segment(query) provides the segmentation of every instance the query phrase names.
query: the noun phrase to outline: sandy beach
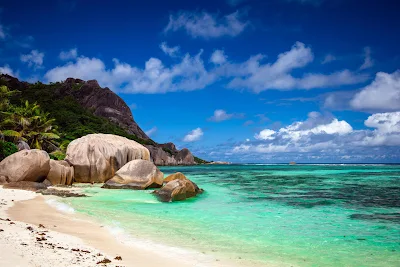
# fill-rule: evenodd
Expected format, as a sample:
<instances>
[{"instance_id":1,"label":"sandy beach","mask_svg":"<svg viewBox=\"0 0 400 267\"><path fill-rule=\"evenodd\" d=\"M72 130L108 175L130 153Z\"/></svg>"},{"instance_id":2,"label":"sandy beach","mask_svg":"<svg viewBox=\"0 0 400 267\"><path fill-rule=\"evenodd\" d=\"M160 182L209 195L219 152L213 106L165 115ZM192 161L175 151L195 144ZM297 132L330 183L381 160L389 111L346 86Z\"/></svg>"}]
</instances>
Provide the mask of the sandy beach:
<instances>
[{"instance_id":1,"label":"sandy beach","mask_svg":"<svg viewBox=\"0 0 400 267\"><path fill-rule=\"evenodd\" d=\"M181 256L177 253L168 253L168 251L161 251L156 247L128 245L119 240L114 236L103 226L82 215L61 212L48 204L48 200L56 198L52 196L43 196L30 191L7 189L0 188L0 252L0 266L128 266L167 266L236 266L232 262L228 262L205 255L187 254Z\"/></svg>"}]
</instances>

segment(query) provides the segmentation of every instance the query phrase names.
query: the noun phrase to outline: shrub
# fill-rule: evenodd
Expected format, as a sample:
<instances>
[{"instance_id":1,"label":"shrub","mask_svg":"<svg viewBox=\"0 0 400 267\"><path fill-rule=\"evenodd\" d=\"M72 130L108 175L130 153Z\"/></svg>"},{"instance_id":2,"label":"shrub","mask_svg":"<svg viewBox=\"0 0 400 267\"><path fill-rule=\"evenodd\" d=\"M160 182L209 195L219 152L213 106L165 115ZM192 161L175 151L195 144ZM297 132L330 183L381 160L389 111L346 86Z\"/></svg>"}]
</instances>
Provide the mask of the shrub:
<instances>
[{"instance_id":1,"label":"shrub","mask_svg":"<svg viewBox=\"0 0 400 267\"><path fill-rule=\"evenodd\" d=\"M12 154L13 154L19 151L17 147L14 143L2 141L0 139L0 161Z\"/></svg>"}]
</instances>

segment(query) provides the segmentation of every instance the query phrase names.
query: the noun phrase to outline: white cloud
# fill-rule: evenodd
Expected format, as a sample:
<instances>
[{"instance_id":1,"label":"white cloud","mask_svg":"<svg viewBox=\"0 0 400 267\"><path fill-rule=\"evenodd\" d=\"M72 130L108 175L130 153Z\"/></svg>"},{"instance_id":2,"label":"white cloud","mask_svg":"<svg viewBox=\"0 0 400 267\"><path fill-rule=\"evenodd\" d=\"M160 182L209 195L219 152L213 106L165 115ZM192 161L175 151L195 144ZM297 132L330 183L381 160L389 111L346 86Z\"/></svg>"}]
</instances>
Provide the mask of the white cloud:
<instances>
[{"instance_id":1,"label":"white cloud","mask_svg":"<svg viewBox=\"0 0 400 267\"><path fill-rule=\"evenodd\" d=\"M382 72L378 72L374 81L369 85L364 88L354 96L350 103L351 107L355 109L362 110L374 110L389 111L400 110L400 69L391 74Z\"/></svg>"},{"instance_id":2,"label":"white cloud","mask_svg":"<svg viewBox=\"0 0 400 267\"><path fill-rule=\"evenodd\" d=\"M203 132L201 128L196 128L188 133L183 139L184 142L192 142L197 141L203 136Z\"/></svg>"},{"instance_id":3,"label":"white cloud","mask_svg":"<svg viewBox=\"0 0 400 267\"><path fill-rule=\"evenodd\" d=\"M72 48L74 49L71 49L67 51L63 51L59 54L59 58L64 61L73 60L71 59L76 59L78 56L77 48Z\"/></svg>"},{"instance_id":4,"label":"white cloud","mask_svg":"<svg viewBox=\"0 0 400 267\"><path fill-rule=\"evenodd\" d=\"M249 22L240 20L240 15L238 11L228 15L222 17L222 18L217 15L212 14L205 12L198 13L196 12L184 12L184 11L174 15L170 15L168 24L164 30L164 32L177 31L182 29L186 30L187 34L188 34L194 38L215 38L223 36L229 36L233 37L239 35L249 24Z\"/></svg>"},{"instance_id":5,"label":"white cloud","mask_svg":"<svg viewBox=\"0 0 400 267\"><path fill-rule=\"evenodd\" d=\"M216 65L220 65L226 63L227 61L227 57L224 52L223 50L215 50L212 54L210 58L210 62L211 62Z\"/></svg>"},{"instance_id":6,"label":"white cloud","mask_svg":"<svg viewBox=\"0 0 400 267\"><path fill-rule=\"evenodd\" d=\"M227 83L228 88L248 89L256 93L271 89L280 90L308 89L334 87L359 83L368 79L368 75L354 73L346 69L327 74L305 72L299 77L293 77L292 72L307 66L314 58L311 48L298 41L289 51L279 54L277 60L272 63L262 63L266 56L259 54L251 57L246 61L237 63L229 61L223 50L215 50L210 58L210 64L205 65L202 56L202 50L195 55L186 54L182 56L177 55L177 47L173 48L169 47L165 44L160 46L168 54L176 56L176 62L170 65L166 65L159 59L153 57L146 61L143 68L132 66L117 59L113 59L114 67L108 69L101 59L82 56L50 70L44 75L47 82L59 81L71 77L86 79L97 79L102 86L107 86L114 90L126 93L161 93L181 91L190 91L202 89L218 80Z\"/></svg>"},{"instance_id":7,"label":"white cloud","mask_svg":"<svg viewBox=\"0 0 400 267\"><path fill-rule=\"evenodd\" d=\"M380 133L400 133L400 112L393 112L391 113L377 113L370 116L368 118L365 122L366 127L376 128Z\"/></svg>"},{"instance_id":8,"label":"white cloud","mask_svg":"<svg viewBox=\"0 0 400 267\"><path fill-rule=\"evenodd\" d=\"M108 70L103 61L96 58L81 57L77 58L75 62L69 62L62 66L57 67L48 71L45 75L45 79L49 82L64 80L69 77L81 78L86 80L91 79L97 79L102 86L107 86L114 90L119 90L128 93L162 93L180 91L189 91L201 89L212 83L216 77L205 69L203 60L201 58L202 51L196 55L192 56L188 54L181 58L180 62L169 67L164 66L161 60L154 58L150 58L145 64L144 69L137 68L114 59L114 68Z\"/></svg>"},{"instance_id":9,"label":"white cloud","mask_svg":"<svg viewBox=\"0 0 400 267\"><path fill-rule=\"evenodd\" d=\"M169 56L173 57L177 56L178 52L179 54L180 47L178 46L173 47L169 47L166 42L164 42L160 44L160 48L161 48L163 52Z\"/></svg>"},{"instance_id":10,"label":"white cloud","mask_svg":"<svg viewBox=\"0 0 400 267\"><path fill-rule=\"evenodd\" d=\"M7 74L11 76L16 77L17 75L10 67L9 65L5 65L2 67L0 67L0 73L3 74Z\"/></svg>"},{"instance_id":11,"label":"white cloud","mask_svg":"<svg viewBox=\"0 0 400 267\"><path fill-rule=\"evenodd\" d=\"M373 67L374 63L374 62L371 56L371 48L369 47L365 47L364 50L364 63L361 65L360 70L362 70Z\"/></svg>"},{"instance_id":12,"label":"white cloud","mask_svg":"<svg viewBox=\"0 0 400 267\"><path fill-rule=\"evenodd\" d=\"M333 55L331 54L327 54L323 60L322 60L321 64L326 64L334 61L338 59Z\"/></svg>"},{"instance_id":13,"label":"white cloud","mask_svg":"<svg viewBox=\"0 0 400 267\"><path fill-rule=\"evenodd\" d=\"M42 67L43 63L44 53L42 53L37 50L32 50L29 54L21 55L20 58L21 61L28 64L29 67L33 67L35 69Z\"/></svg>"},{"instance_id":14,"label":"white cloud","mask_svg":"<svg viewBox=\"0 0 400 267\"><path fill-rule=\"evenodd\" d=\"M265 57L262 55L252 56L248 61L241 64L232 64L225 66L225 74L233 76L237 76L227 85L232 88L247 88L252 90L257 93L270 89L284 90L301 89L307 89L331 87L360 83L368 79L368 75L355 74L348 70L343 70L329 74L305 73L302 78L297 78L291 75L291 71L304 67L313 61L314 57L310 47L306 47L302 42L297 42L290 50L277 56L279 58L273 63L261 64L261 60Z\"/></svg>"},{"instance_id":15,"label":"white cloud","mask_svg":"<svg viewBox=\"0 0 400 267\"><path fill-rule=\"evenodd\" d=\"M255 134L255 139L262 140L272 140L276 137L273 136L277 133L273 130L269 129L266 129L262 130L259 134Z\"/></svg>"},{"instance_id":16,"label":"white cloud","mask_svg":"<svg viewBox=\"0 0 400 267\"><path fill-rule=\"evenodd\" d=\"M150 137L152 136L157 132L158 128L156 127L154 127L152 128L147 131L145 131L146 135Z\"/></svg>"},{"instance_id":17,"label":"white cloud","mask_svg":"<svg viewBox=\"0 0 400 267\"><path fill-rule=\"evenodd\" d=\"M360 154L370 153L371 147L378 149L383 146L391 147L400 146L400 112L382 113L377 113L370 116L364 122L365 126L369 127L374 129L354 130L348 122L329 116L325 116L317 112L311 112L308 116L308 120L295 122L276 131L269 129L264 129L260 133L255 135L256 140L235 145L232 150L233 152L248 153L306 153L315 152L329 154L339 154L346 155L351 154L355 151L365 151Z\"/></svg>"},{"instance_id":18,"label":"white cloud","mask_svg":"<svg viewBox=\"0 0 400 267\"><path fill-rule=\"evenodd\" d=\"M214 115L208 119L211 121L218 122L227 120L231 119L234 115L235 114L227 114L225 110L219 109L214 111Z\"/></svg>"},{"instance_id":19,"label":"white cloud","mask_svg":"<svg viewBox=\"0 0 400 267\"><path fill-rule=\"evenodd\" d=\"M235 118L240 119L244 117L244 114L242 113L232 113L230 114L225 111L226 110L218 109L219 110L215 110L213 116L212 116L207 120L215 122L219 122Z\"/></svg>"}]
</instances>

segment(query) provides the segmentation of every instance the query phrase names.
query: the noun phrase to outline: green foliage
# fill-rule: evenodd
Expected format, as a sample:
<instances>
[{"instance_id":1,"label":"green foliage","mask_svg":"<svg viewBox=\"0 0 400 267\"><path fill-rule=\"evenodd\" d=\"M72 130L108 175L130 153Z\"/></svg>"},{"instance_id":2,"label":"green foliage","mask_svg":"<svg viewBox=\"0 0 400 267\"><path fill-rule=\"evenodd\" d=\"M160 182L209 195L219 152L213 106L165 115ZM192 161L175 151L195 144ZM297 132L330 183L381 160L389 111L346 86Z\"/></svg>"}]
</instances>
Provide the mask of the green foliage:
<instances>
[{"instance_id":1,"label":"green foliage","mask_svg":"<svg viewBox=\"0 0 400 267\"><path fill-rule=\"evenodd\" d=\"M67 155L63 152L59 150L55 151L49 154L50 158L56 160L64 160L66 156Z\"/></svg>"},{"instance_id":2,"label":"green foliage","mask_svg":"<svg viewBox=\"0 0 400 267\"><path fill-rule=\"evenodd\" d=\"M23 106L16 106L10 105L7 112L4 112L5 116L5 120L1 123L4 129L2 132L4 136L11 138L16 142L22 140L28 143L31 148L44 149L47 147L53 147L58 144L54 141L60 138L54 124L56 120L48 117L50 117L49 113L43 112L37 103L31 104L26 100Z\"/></svg>"},{"instance_id":3,"label":"green foliage","mask_svg":"<svg viewBox=\"0 0 400 267\"><path fill-rule=\"evenodd\" d=\"M12 154L13 154L19 151L16 145L10 142L1 141L0 139L0 161Z\"/></svg>"},{"instance_id":4,"label":"green foliage","mask_svg":"<svg viewBox=\"0 0 400 267\"><path fill-rule=\"evenodd\" d=\"M194 157L195 162L198 164L205 164L209 163L209 162L197 157Z\"/></svg>"}]
</instances>

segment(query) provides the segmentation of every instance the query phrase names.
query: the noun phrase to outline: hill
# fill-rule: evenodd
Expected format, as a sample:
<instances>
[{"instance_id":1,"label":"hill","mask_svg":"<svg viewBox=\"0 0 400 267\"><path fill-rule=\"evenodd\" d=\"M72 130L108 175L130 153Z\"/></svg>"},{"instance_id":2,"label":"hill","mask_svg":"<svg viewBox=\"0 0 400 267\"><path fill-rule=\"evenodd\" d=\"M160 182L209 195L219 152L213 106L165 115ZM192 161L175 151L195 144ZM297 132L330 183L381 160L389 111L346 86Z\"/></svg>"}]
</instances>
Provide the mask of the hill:
<instances>
[{"instance_id":1,"label":"hill","mask_svg":"<svg viewBox=\"0 0 400 267\"><path fill-rule=\"evenodd\" d=\"M84 81L79 79L69 78L65 81L61 82L46 84L39 82L33 84L19 81L17 78L7 75L0 75L0 86L4 85L11 89L20 91L20 93L9 98L12 105L20 105L26 101L32 103L36 102L44 112L48 112L50 117L54 118L61 138L57 141L61 144L66 144L75 139L91 133L103 133L120 135L136 141L146 146L150 151L152 160L158 165L191 165L203 162L202 160L194 157L188 149L177 150L173 143L159 144L149 138L134 120L131 110L123 100L108 88L101 88L96 80Z\"/></svg>"}]
</instances>

